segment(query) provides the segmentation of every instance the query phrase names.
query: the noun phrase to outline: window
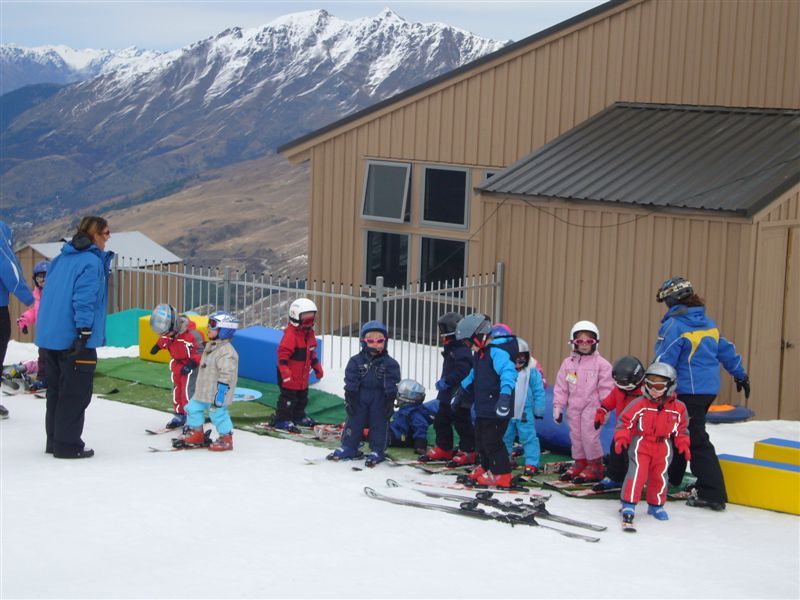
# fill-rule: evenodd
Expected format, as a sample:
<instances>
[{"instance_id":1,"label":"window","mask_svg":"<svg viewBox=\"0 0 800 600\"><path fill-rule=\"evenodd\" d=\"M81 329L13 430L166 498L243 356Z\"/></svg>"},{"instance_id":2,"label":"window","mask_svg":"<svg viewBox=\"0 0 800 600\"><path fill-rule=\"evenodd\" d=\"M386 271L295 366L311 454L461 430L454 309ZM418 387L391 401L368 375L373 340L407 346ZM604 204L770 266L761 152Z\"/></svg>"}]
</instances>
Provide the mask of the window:
<instances>
[{"instance_id":1,"label":"window","mask_svg":"<svg viewBox=\"0 0 800 600\"><path fill-rule=\"evenodd\" d=\"M367 285L374 285L378 276L384 276L384 285L388 287L397 287L404 286L408 280L408 235L373 231L368 231L365 251L366 281Z\"/></svg>"},{"instance_id":2,"label":"window","mask_svg":"<svg viewBox=\"0 0 800 600\"><path fill-rule=\"evenodd\" d=\"M465 169L427 167L424 169L422 222L428 224L455 226L461 228L467 228L468 185L468 175Z\"/></svg>"},{"instance_id":3,"label":"window","mask_svg":"<svg viewBox=\"0 0 800 600\"><path fill-rule=\"evenodd\" d=\"M411 164L369 161L367 165L367 170L365 178L364 199L362 214L364 218L395 222L410 222L409 184L411 168Z\"/></svg>"},{"instance_id":4,"label":"window","mask_svg":"<svg viewBox=\"0 0 800 600\"><path fill-rule=\"evenodd\" d=\"M462 241L423 237L421 241L420 272L420 279L421 283L448 282L454 280L458 286L458 280L465 277L466 257L466 242Z\"/></svg>"}]
</instances>

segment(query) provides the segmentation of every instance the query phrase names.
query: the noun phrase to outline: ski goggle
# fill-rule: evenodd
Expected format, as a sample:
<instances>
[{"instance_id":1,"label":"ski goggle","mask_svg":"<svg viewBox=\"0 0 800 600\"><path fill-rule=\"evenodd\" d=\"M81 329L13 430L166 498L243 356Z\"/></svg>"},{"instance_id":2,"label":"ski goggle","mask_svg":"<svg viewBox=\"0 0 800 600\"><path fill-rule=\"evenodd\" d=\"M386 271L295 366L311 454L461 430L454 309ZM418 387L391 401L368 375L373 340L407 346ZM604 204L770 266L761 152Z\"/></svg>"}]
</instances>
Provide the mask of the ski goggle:
<instances>
[{"instance_id":1,"label":"ski goggle","mask_svg":"<svg viewBox=\"0 0 800 600\"><path fill-rule=\"evenodd\" d=\"M369 345L377 345L382 344L386 342L386 338L364 338L362 341Z\"/></svg>"},{"instance_id":2,"label":"ski goggle","mask_svg":"<svg viewBox=\"0 0 800 600\"><path fill-rule=\"evenodd\" d=\"M210 318L208 322L208 329L216 330L220 328L238 329L238 323L230 322L223 322L216 319Z\"/></svg>"},{"instance_id":3,"label":"ski goggle","mask_svg":"<svg viewBox=\"0 0 800 600\"><path fill-rule=\"evenodd\" d=\"M615 385L620 389L627 391L633 390L637 387L637 383L629 383L619 382L615 381Z\"/></svg>"},{"instance_id":4,"label":"ski goggle","mask_svg":"<svg viewBox=\"0 0 800 600\"><path fill-rule=\"evenodd\" d=\"M316 317L316 313L305 313L300 315L300 325L306 327L312 326L315 322Z\"/></svg>"},{"instance_id":5,"label":"ski goggle","mask_svg":"<svg viewBox=\"0 0 800 600\"><path fill-rule=\"evenodd\" d=\"M597 340L593 338L577 338L573 340L574 345L575 344L585 344L592 345L597 344Z\"/></svg>"}]
</instances>

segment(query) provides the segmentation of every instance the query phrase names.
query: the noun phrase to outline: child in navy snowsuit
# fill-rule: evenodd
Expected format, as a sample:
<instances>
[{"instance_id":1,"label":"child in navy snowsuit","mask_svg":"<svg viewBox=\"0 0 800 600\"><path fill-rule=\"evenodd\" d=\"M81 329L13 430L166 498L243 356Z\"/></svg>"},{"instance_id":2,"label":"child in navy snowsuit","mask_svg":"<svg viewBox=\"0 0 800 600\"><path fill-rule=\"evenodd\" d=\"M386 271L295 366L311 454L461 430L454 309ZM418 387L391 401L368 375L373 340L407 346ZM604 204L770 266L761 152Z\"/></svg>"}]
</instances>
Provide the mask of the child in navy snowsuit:
<instances>
[{"instance_id":1,"label":"child in navy snowsuit","mask_svg":"<svg viewBox=\"0 0 800 600\"><path fill-rule=\"evenodd\" d=\"M362 454L358 451L363 429L369 427L368 440L371 452L366 459L367 466L373 466L385 459L384 453L387 446L389 422L394 410L394 404L397 393L397 385L401 379L399 364L387 352L388 331L385 325L378 321L369 321L360 329L361 351L349 359L345 372L345 403L347 418L341 441L341 447L327 457L331 460L345 460L357 458Z\"/></svg>"},{"instance_id":2,"label":"child in navy snowsuit","mask_svg":"<svg viewBox=\"0 0 800 600\"><path fill-rule=\"evenodd\" d=\"M417 454L425 454L427 447L427 435L429 427L433 424L440 407L440 401L435 398L419 404L404 404L393 415L390 422L390 437L389 446L404 447L412 446Z\"/></svg>"}]
</instances>

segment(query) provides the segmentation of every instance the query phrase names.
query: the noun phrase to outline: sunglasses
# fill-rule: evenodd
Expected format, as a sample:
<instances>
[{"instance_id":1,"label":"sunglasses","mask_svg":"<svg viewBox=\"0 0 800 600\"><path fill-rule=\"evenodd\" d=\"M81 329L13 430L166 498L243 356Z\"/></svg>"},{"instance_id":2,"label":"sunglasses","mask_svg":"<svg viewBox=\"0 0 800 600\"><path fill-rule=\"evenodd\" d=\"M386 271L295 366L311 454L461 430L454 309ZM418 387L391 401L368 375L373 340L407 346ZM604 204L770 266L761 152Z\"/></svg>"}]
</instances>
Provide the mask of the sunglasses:
<instances>
[{"instance_id":1,"label":"sunglasses","mask_svg":"<svg viewBox=\"0 0 800 600\"><path fill-rule=\"evenodd\" d=\"M100 234L106 237L110 237L111 234L110 229L107 229L103 231Z\"/></svg>"},{"instance_id":2,"label":"sunglasses","mask_svg":"<svg viewBox=\"0 0 800 600\"><path fill-rule=\"evenodd\" d=\"M578 344L586 344L593 345L597 343L597 340L596 340L592 338L578 338L573 340L573 343Z\"/></svg>"},{"instance_id":3,"label":"sunglasses","mask_svg":"<svg viewBox=\"0 0 800 600\"><path fill-rule=\"evenodd\" d=\"M650 380L645 378L645 382L648 387L649 388L656 391L663 391L669 386L669 382L655 381Z\"/></svg>"},{"instance_id":4,"label":"sunglasses","mask_svg":"<svg viewBox=\"0 0 800 600\"><path fill-rule=\"evenodd\" d=\"M387 338L364 338L363 340L366 344L371 345L376 345L385 343L386 339Z\"/></svg>"}]
</instances>

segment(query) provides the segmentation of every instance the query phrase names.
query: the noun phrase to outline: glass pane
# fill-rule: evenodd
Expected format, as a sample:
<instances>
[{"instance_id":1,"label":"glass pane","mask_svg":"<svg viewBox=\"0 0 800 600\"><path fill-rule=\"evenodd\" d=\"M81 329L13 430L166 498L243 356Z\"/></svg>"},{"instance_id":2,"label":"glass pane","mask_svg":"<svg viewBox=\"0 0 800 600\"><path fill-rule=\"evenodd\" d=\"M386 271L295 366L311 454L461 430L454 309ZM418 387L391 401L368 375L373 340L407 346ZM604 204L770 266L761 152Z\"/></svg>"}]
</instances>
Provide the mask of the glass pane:
<instances>
[{"instance_id":1,"label":"glass pane","mask_svg":"<svg viewBox=\"0 0 800 600\"><path fill-rule=\"evenodd\" d=\"M423 220L428 221L458 225L466 225L466 195L467 173L463 171L428 168L425 171L425 182Z\"/></svg>"},{"instance_id":2,"label":"glass pane","mask_svg":"<svg viewBox=\"0 0 800 600\"><path fill-rule=\"evenodd\" d=\"M368 231L367 236L366 259L366 284L374 285L378 276L384 276L384 285L388 287L397 287L405 285L407 281L408 249L408 236L396 234Z\"/></svg>"},{"instance_id":3,"label":"glass pane","mask_svg":"<svg viewBox=\"0 0 800 600\"><path fill-rule=\"evenodd\" d=\"M406 165L398 165L368 164L364 209L363 216L387 218L402 220L405 216L403 211L406 188L407 173L410 167Z\"/></svg>"},{"instance_id":4,"label":"glass pane","mask_svg":"<svg viewBox=\"0 0 800 600\"><path fill-rule=\"evenodd\" d=\"M442 282L455 279L457 285L457 280L464 277L466 243L461 241L427 238L422 237L421 250L421 281L425 283Z\"/></svg>"}]
</instances>

